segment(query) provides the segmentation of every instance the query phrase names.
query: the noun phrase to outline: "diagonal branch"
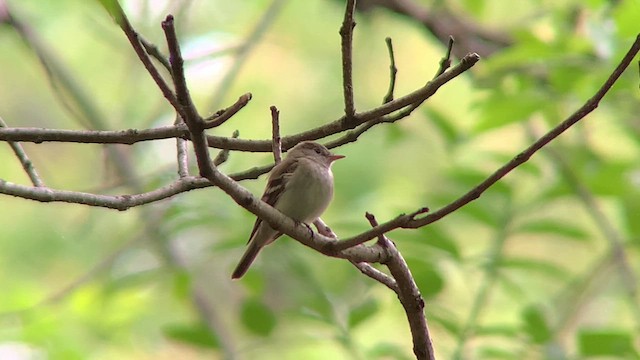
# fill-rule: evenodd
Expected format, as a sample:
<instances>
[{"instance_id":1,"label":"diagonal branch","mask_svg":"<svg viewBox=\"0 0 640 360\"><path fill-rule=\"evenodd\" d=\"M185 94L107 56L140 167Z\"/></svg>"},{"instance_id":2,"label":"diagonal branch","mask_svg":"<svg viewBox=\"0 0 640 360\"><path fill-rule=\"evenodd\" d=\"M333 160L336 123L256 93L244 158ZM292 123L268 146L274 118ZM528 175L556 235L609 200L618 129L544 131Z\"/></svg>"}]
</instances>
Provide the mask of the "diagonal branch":
<instances>
[{"instance_id":1,"label":"diagonal branch","mask_svg":"<svg viewBox=\"0 0 640 360\"><path fill-rule=\"evenodd\" d=\"M459 63L428 83L424 86L402 97L370 110L358 114L357 120L346 127L344 121L345 117L307 131L282 138L282 145L284 149L289 149L300 141L320 139L343 132L351 128L370 122L382 121L380 118L416 103L424 101L432 96L444 85L456 77L467 71L479 61L477 54L468 54ZM132 129L113 131L84 131L41 129L35 128L0 128L0 140L6 141L41 142L53 141L59 142L98 143L110 143L133 144L137 142L179 137L190 138L189 131L185 125L176 125L143 130ZM250 140L216 136L207 136L208 146L221 149L252 152L272 152L272 140ZM234 114L236 104L243 103L250 94L245 94L231 107L215 118L225 118ZM206 127L218 125L214 119L206 122Z\"/></svg>"},{"instance_id":2,"label":"diagonal branch","mask_svg":"<svg viewBox=\"0 0 640 360\"><path fill-rule=\"evenodd\" d=\"M565 131L596 109L599 103L640 51L640 34L614 71L596 93L582 106L571 115L536 141L530 146L496 171L481 183L459 198L440 209L421 218L414 218L419 214L421 209L409 215L402 215L385 223L379 225L361 234L345 240L335 247L336 251L346 249L353 244L359 244L398 228L417 228L425 226L441 219L478 198L490 187L514 169L529 160L531 156Z\"/></svg>"},{"instance_id":3,"label":"diagonal branch","mask_svg":"<svg viewBox=\"0 0 640 360\"><path fill-rule=\"evenodd\" d=\"M22 166L26 173L29 177L32 183L36 187L44 187L45 185L36 170L33 164L22 147L20 143L16 142L9 142L9 144ZM7 128L7 125L0 116L0 128Z\"/></svg>"}]
</instances>

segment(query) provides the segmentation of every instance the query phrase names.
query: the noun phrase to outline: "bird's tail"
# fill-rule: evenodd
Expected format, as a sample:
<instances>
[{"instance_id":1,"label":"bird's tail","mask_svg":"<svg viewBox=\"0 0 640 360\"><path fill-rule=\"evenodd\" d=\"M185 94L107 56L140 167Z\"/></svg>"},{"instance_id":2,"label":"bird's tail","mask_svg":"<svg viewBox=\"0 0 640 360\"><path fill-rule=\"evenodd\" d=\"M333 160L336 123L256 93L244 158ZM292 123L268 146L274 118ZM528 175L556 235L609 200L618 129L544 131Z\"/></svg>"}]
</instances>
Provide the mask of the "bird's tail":
<instances>
[{"instance_id":1,"label":"bird's tail","mask_svg":"<svg viewBox=\"0 0 640 360\"><path fill-rule=\"evenodd\" d=\"M247 271L257 256L261 248L255 241L250 241L248 247L234 271L232 275L232 279L237 279L243 276Z\"/></svg>"}]
</instances>

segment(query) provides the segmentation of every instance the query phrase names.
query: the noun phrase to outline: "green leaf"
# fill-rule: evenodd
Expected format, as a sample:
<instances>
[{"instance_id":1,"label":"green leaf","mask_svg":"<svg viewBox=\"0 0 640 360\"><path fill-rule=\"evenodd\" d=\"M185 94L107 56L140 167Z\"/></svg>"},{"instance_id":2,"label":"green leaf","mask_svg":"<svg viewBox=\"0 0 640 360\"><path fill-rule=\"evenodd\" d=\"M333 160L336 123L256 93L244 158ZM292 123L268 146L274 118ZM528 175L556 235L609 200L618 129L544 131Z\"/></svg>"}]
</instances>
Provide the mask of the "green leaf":
<instances>
[{"instance_id":1,"label":"green leaf","mask_svg":"<svg viewBox=\"0 0 640 360\"><path fill-rule=\"evenodd\" d=\"M456 127L449 118L446 113L437 110L431 107L425 107L424 111L432 124L433 123L438 129L442 135L447 141L449 143L453 143L460 139L460 135Z\"/></svg>"},{"instance_id":2,"label":"green leaf","mask_svg":"<svg viewBox=\"0 0 640 360\"><path fill-rule=\"evenodd\" d=\"M114 20L117 24L122 25L124 18L124 13L120 5L118 0L97 0L105 9Z\"/></svg>"},{"instance_id":3,"label":"green leaf","mask_svg":"<svg viewBox=\"0 0 640 360\"><path fill-rule=\"evenodd\" d=\"M190 274L186 271L182 270L178 270L174 273L173 284L173 292L177 299L186 300L189 296L191 289L191 278Z\"/></svg>"},{"instance_id":4,"label":"green leaf","mask_svg":"<svg viewBox=\"0 0 640 360\"><path fill-rule=\"evenodd\" d=\"M217 338L203 323L198 323L194 324L175 324L166 326L163 330L166 336L172 339L188 344L206 348L219 348L219 343Z\"/></svg>"},{"instance_id":5,"label":"green leaf","mask_svg":"<svg viewBox=\"0 0 640 360\"><path fill-rule=\"evenodd\" d=\"M241 321L246 328L253 333L260 336L269 336L277 324L277 320L271 309L257 299L249 299L243 303L241 311Z\"/></svg>"},{"instance_id":6,"label":"green leaf","mask_svg":"<svg viewBox=\"0 0 640 360\"><path fill-rule=\"evenodd\" d=\"M638 354L634 349L633 341L633 337L630 331L599 329L584 329L579 331L577 336L579 353L584 357L607 356L614 356L617 358L624 356L631 357L632 355L637 358Z\"/></svg>"},{"instance_id":7,"label":"green leaf","mask_svg":"<svg viewBox=\"0 0 640 360\"><path fill-rule=\"evenodd\" d=\"M372 298L351 309L348 316L348 324L351 329L356 327L366 320L370 318L378 312L379 306L378 302Z\"/></svg>"},{"instance_id":8,"label":"green leaf","mask_svg":"<svg viewBox=\"0 0 640 360\"><path fill-rule=\"evenodd\" d=\"M586 240L589 238L587 232L583 229L575 225L562 221L554 219L542 219L528 222L518 227L515 231L520 232L534 234L557 236L575 240Z\"/></svg>"},{"instance_id":9,"label":"green leaf","mask_svg":"<svg viewBox=\"0 0 640 360\"><path fill-rule=\"evenodd\" d=\"M523 324L523 328L526 334L527 333L534 343L539 344L543 344L552 339L552 333L545 316L541 309L535 306L527 306L522 313Z\"/></svg>"},{"instance_id":10,"label":"green leaf","mask_svg":"<svg viewBox=\"0 0 640 360\"><path fill-rule=\"evenodd\" d=\"M484 132L528 119L534 113L539 110L540 106L544 101L536 92L531 91L510 95L502 94L496 91L490 95L491 96L482 103L482 115L474 130L476 134Z\"/></svg>"},{"instance_id":11,"label":"green leaf","mask_svg":"<svg viewBox=\"0 0 640 360\"><path fill-rule=\"evenodd\" d=\"M378 343L370 349L367 353L367 359L382 359L387 360L391 359L402 360L408 360L413 359L405 353L405 348L393 343L381 342L383 343Z\"/></svg>"},{"instance_id":12,"label":"green leaf","mask_svg":"<svg viewBox=\"0 0 640 360\"><path fill-rule=\"evenodd\" d=\"M508 325L492 325L490 326L478 326L474 332L478 335L495 337L498 336L505 337L509 339L515 338L518 334L518 329L512 326Z\"/></svg>"},{"instance_id":13,"label":"green leaf","mask_svg":"<svg viewBox=\"0 0 640 360\"><path fill-rule=\"evenodd\" d=\"M425 298L432 297L441 292L444 287L444 280L440 272L429 263L421 259L415 259L407 258L407 262L410 270L422 294Z\"/></svg>"},{"instance_id":14,"label":"green leaf","mask_svg":"<svg viewBox=\"0 0 640 360\"><path fill-rule=\"evenodd\" d=\"M504 258L500 260L499 266L503 268L507 268L523 270L529 273L536 272L550 277L559 280L567 279L569 277L569 273L564 269L546 260L520 257L510 257L508 258Z\"/></svg>"},{"instance_id":15,"label":"green leaf","mask_svg":"<svg viewBox=\"0 0 640 360\"><path fill-rule=\"evenodd\" d=\"M422 239L425 245L430 246L439 250L449 255L454 259L461 260L461 256L456 242L447 234L443 231L437 226L430 226L421 228L417 232Z\"/></svg>"},{"instance_id":16,"label":"green leaf","mask_svg":"<svg viewBox=\"0 0 640 360\"><path fill-rule=\"evenodd\" d=\"M614 17L618 36L635 36L638 32L638 19L640 19L640 7L637 1L624 1L615 6Z\"/></svg>"}]
</instances>

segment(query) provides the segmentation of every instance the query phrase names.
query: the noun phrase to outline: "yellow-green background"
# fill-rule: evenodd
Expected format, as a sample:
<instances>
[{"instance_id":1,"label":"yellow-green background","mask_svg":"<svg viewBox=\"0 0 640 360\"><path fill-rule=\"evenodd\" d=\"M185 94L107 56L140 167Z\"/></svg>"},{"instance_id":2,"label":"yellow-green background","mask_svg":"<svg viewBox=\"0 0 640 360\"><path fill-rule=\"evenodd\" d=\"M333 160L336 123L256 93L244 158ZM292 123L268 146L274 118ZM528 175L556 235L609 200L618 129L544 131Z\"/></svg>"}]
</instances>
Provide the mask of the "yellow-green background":
<instances>
[{"instance_id":1,"label":"yellow-green background","mask_svg":"<svg viewBox=\"0 0 640 360\"><path fill-rule=\"evenodd\" d=\"M0 195L0 355L23 350L27 359L412 359L407 321L395 294L362 275L347 262L325 257L285 237L265 250L245 278L232 282L228 276L242 252L254 218L217 189L206 188L124 212L70 204L36 202ZM407 260L426 299L426 313L438 359L574 359L604 356L638 359L640 300L636 290L640 273L640 115L637 63L632 66L594 113L551 144L555 157L542 151L469 206L421 230L400 230L389 234ZM374 212L380 222L426 205L434 210L462 195L531 142L531 134L541 134L576 110L605 80L640 29L640 1L518 1L507 5L501 0L415 1L425 7L447 6L457 14L512 37L515 44L482 61L470 72L451 81L410 117L392 125L379 125L355 142L334 150L348 157L335 164L336 197L323 218L343 238L368 229L364 211ZM160 22L167 13L174 13L185 59L190 90L203 115L227 106L248 91L254 96L246 108L211 134L230 135L236 128L244 139L270 138L270 105L279 107L283 136L339 119L343 110L339 29L344 11L343 2L326 0L279 1L232 82L220 85L237 60L234 55L273 3L269 1L122 1L135 29L166 52ZM96 110L94 116L73 117L59 100L78 97L52 84L31 50L8 24L0 26L0 116L11 126L96 130L96 117L102 117L105 129L145 128L172 124L173 114L120 31L97 1L31 1L7 1L12 12L33 31L50 56ZM384 38L393 38L398 73L396 97L412 91L432 78L446 49L416 22L378 8L358 15L354 38L354 91L358 111L378 106L387 90L389 61ZM123 184L105 147L93 144L27 143L23 145L48 187L117 195L137 191L130 183ZM174 140L116 146L145 191L168 183L176 177ZM30 183L8 145L0 145L0 179L23 184ZM270 154L233 153L221 169L230 173L271 162ZM193 303L193 289L200 290L214 310L216 326L212 332ZM620 256L611 256L613 241L619 242L630 274L622 275ZM259 196L265 177L241 183ZM167 263L166 253L181 257L183 269Z\"/></svg>"}]
</instances>

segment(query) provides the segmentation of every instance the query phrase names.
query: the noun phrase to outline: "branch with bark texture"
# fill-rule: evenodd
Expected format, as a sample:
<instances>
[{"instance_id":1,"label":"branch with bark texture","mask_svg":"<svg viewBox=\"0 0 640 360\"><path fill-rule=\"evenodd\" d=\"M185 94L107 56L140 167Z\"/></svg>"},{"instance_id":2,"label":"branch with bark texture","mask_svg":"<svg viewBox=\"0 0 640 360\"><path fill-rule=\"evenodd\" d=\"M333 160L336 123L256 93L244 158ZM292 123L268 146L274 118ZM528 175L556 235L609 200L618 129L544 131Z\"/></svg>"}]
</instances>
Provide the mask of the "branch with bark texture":
<instances>
[{"instance_id":1,"label":"branch with bark texture","mask_svg":"<svg viewBox=\"0 0 640 360\"><path fill-rule=\"evenodd\" d=\"M353 85L351 81L351 46L353 31L353 1L348 1L343 28L341 32L343 48L343 87L345 99L345 115L339 119L314 129L281 139L281 144L276 145L277 111L271 111L275 134L271 140L248 140L226 137L206 136L205 130L219 125L233 117L249 100L250 96L232 113L221 113L209 119L203 118L193 104L184 74L183 62L172 16L168 16L162 24L169 50L169 64L174 90L166 83L150 60L146 47L123 15L114 17L127 36L141 61L162 92L184 123L177 121L175 125L162 128L145 130L127 130L120 132L83 132L39 129L0 129L0 140L11 142L20 141L71 141L92 143L121 143L130 144L140 141L168 138L190 139L193 144L201 177L188 176L185 164L187 160L179 144L178 157L180 178L167 186L150 192L133 195L108 196L50 189L36 184L32 187L14 184L0 179L0 193L41 201L64 201L94 206L102 206L121 210L164 199L182 192L209 186L219 187L239 205L266 221L274 228L325 255L349 260L363 273L381 283L397 293L408 317L414 343L414 352L417 359L430 359L434 357L419 292L403 259L384 234L398 228L418 228L439 220L479 197L487 189L511 171L529 159L532 155L595 109L600 101L640 50L640 36L620 64L597 93L576 112L490 176L475 188L443 208L429 215L422 215L429 210L422 208L379 225L371 215L371 230L340 241L326 232L310 233L307 227L292 220L260 200L240 185L237 181L267 172L271 167L257 168L232 176L220 172L209 154L209 146L225 150L254 151L278 151L275 147L287 149L303 140L316 140L344 132L343 138L328 144L331 148L353 140L377 124L392 122L407 116L446 83L470 68L480 59L476 54L468 54L453 68L443 61L441 73L420 89L368 111L357 112L353 103ZM390 276L370 266L369 262L387 264ZM368 246L363 243L376 238L380 240Z\"/></svg>"}]
</instances>

